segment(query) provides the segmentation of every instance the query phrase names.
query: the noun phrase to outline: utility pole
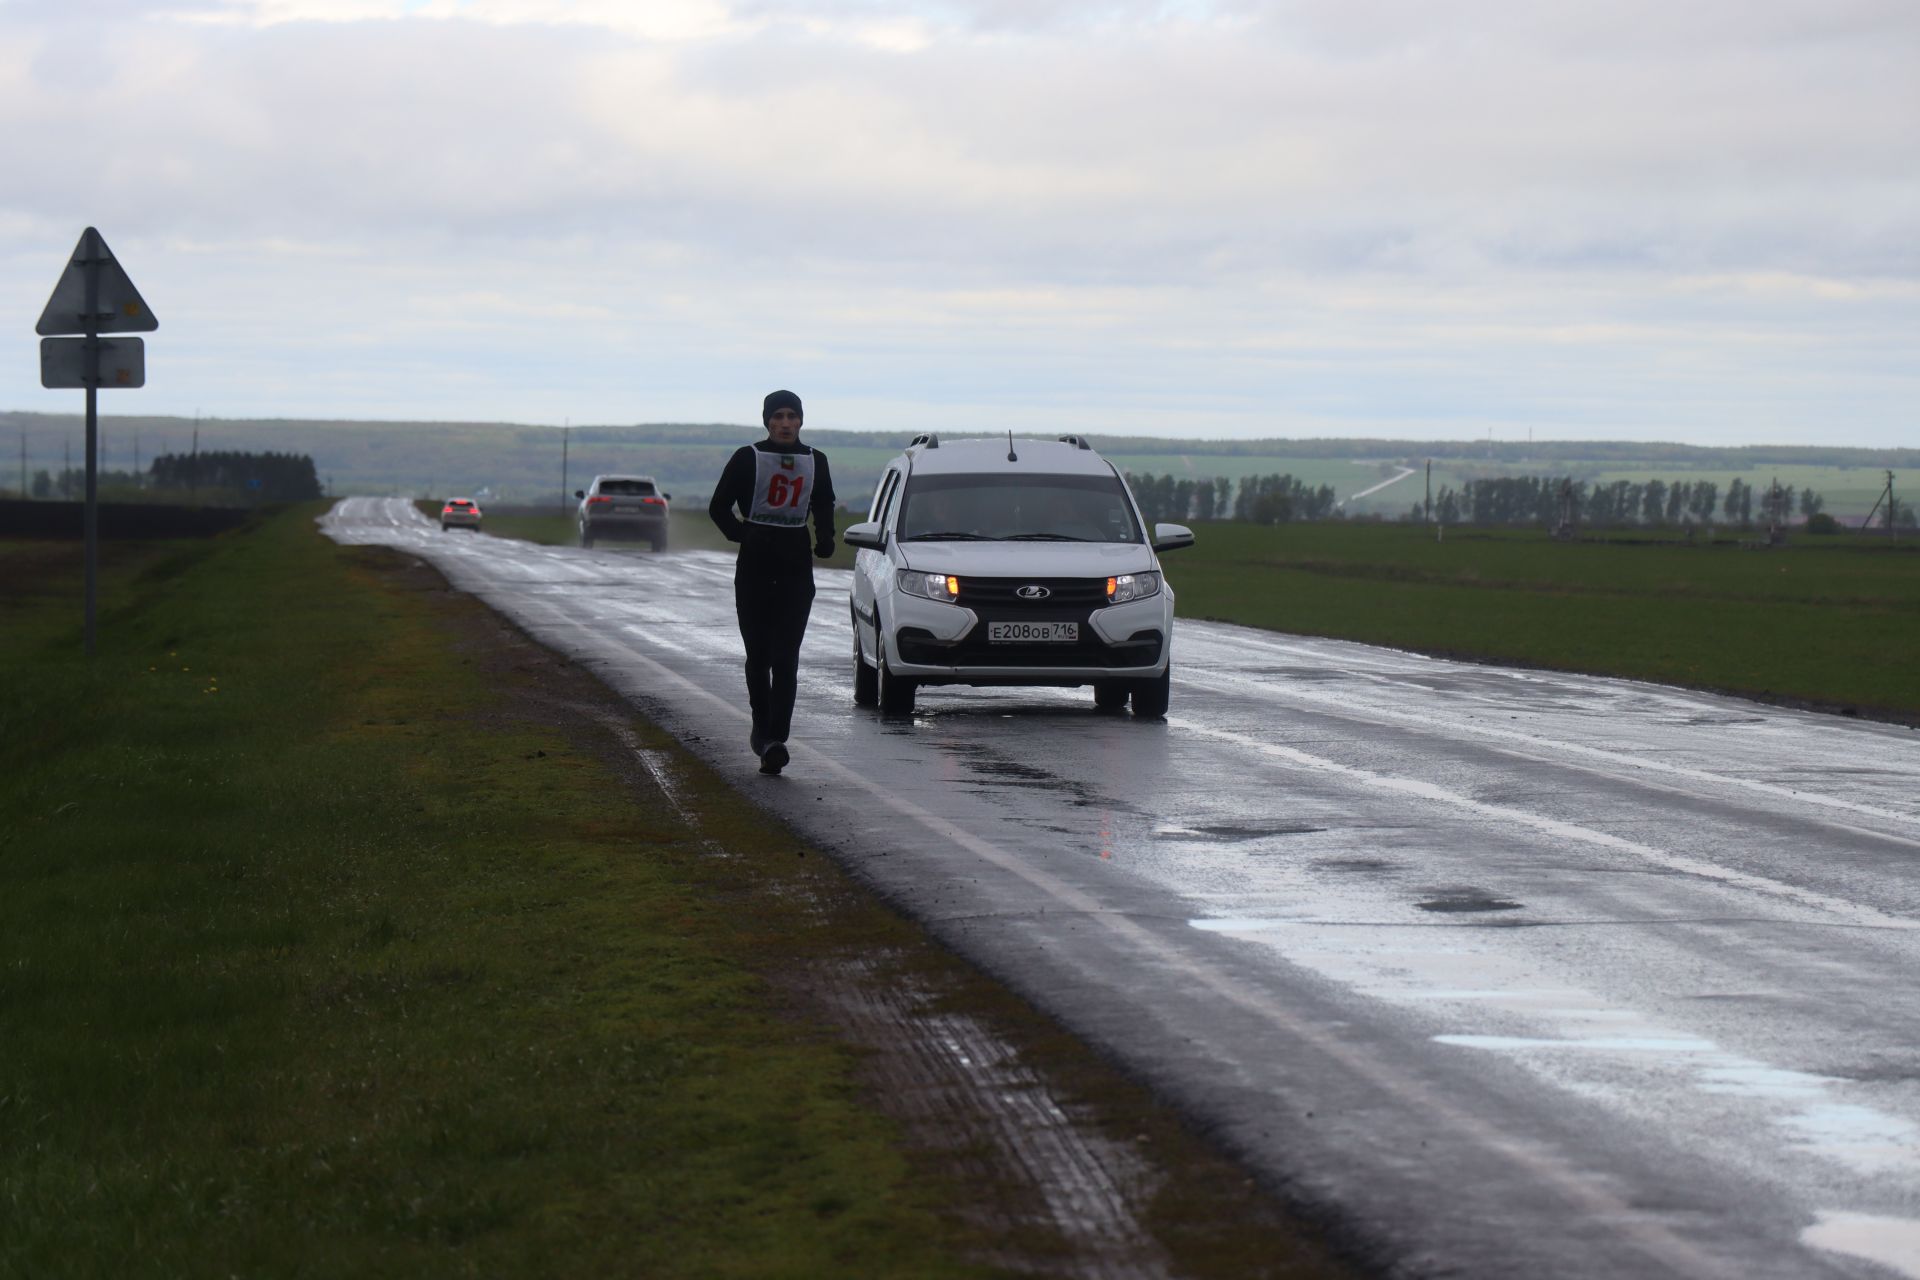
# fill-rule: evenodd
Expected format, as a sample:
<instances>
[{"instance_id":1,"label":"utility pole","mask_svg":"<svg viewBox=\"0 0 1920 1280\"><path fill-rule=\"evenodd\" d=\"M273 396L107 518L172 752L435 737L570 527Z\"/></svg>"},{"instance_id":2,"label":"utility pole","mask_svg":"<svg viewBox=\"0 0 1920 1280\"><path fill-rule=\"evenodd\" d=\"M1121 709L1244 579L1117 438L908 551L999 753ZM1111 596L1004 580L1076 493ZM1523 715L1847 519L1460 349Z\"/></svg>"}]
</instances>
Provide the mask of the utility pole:
<instances>
[{"instance_id":1,"label":"utility pole","mask_svg":"<svg viewBox=\"0 0 1920 1280\"><path fill-rule=\"evenodd\" d=\"M1885 524L1889 537L1895 536L1895 500L1893 488L1894 473L1890 470L1885 472L1886 482L1883 492L1876 500L1875 504L1862 524L1861 528L1863 532L1871 527L1874 517L1884 504L1886 509Z\"/></svg>"},{"instance_id":2,"label":"utility pole","mask_svg":"<svg viewBox=\"0 0 1920 1280\"><path fill-rule=\"evenodd\" d=\"M1433 516L1432 509L1432 488L1431 481L1432 459L1427 458L1425 468L1425 483L1426 487L1425 504L1425 521L1431 525Z\"/></svg>"},{"instance_id":3,"label":"utility pole","mask_svg":"<svg viewBox=\"0 0 1920 1280\"><path fill-rule=\"evenodd\" d=\"M28 497L27 468L27 433L23 427L20 434L20 496L23 500Z\"/></svg>"},{"instance_id":4,"label":"utility pole","mask_svg":"<svg viewBox=\"0 0 1920 1280\"><path fill-rule=\"evenodd\" d=\"M563 444L562 485L560 493L560 501L561 511L563 515L567 512L568 486L570 417L563 418Z\"/></svg>"},{"instance_id":5,"label":"utility pole","mask_svg":"<svg viewBox=\"0 0 1920 1280\"><path fill-rule=\"evenodd\" d=\"M190 497L197 498L198 452L198 441L200 425L200 411L196 409L191 450L189 472L189 481Z\"/></svg>"}]
</instances>

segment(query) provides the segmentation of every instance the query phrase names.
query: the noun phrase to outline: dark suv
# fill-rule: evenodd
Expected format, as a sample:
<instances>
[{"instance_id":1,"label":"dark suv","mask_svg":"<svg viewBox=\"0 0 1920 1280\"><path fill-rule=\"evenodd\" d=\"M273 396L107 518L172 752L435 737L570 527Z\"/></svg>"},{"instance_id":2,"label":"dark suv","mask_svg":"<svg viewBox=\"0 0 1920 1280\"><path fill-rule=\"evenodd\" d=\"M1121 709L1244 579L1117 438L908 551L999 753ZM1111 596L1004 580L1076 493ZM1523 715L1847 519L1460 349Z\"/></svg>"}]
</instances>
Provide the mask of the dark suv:
<instances>
[{"instance_id":1,"label":"dark suv","mask_svg":"<svg viewBox=\"0 0 1920 1280\"><path fill-rule=\"evenodd\" d=\"M589 548L600 538L647 540L655 552L664 551L668 544L669 494L660 492L651 477L628 475L597 475L587 489L575 492L580 501L577 518L580 547Z\"/></svg>"}]
</instances>

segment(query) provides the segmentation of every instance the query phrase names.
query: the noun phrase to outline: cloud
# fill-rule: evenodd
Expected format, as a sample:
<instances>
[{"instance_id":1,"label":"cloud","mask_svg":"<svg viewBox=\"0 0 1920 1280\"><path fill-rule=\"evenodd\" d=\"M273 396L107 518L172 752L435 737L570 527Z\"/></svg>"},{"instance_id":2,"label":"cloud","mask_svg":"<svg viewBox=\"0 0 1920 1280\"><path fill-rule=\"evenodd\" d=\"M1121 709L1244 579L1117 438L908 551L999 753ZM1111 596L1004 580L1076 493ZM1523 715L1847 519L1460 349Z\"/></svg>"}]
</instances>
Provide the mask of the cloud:
<instances>
[{"instance_id":1,"label":"cloud","mask_svg":"<svg viewBox=\"0 0 1920 1280\"><path fill-rule=\"evenodd\" d=\"M934 394L1103 417L1156 405L1167 431L1190 427L1180 403L1205 401L1209 429L1265 428L1282 402L1304 423L1397 422L1396 434L1544 415L1619 434L1750 432L1754 386L1766 386L1772 429L1823 437L1822 406L1843 395L1860 430L1895 434L1915 386L1888 333L1911 341L1920 312L1920 169L1911 121L1920 117L1920 10L1866 0L1655 3L1105 3L969 0L922 4L576 0L157 0L107 9L50 3L0 4L0 164L0 292L34 309L79 226L97 222L132 265L167 283L146 397L171 396L165 344L190 336L227 368L284 359L258 347L260 301L298 319L302 342L348 369L373 335L460 370L476 402L535 416L559 389L591 397L615 420L661 416L637 388L673 383L675 405L720 404L761 365L790 361L872 407ZM374 365L360 381L370 412L419 412L435 393ZM40 393L0 373L0 402L32 405ZM288 378L286 412L329 409ZM616 351L634 351L644 381L618 377Z\"/></svg>"}]
</instances>

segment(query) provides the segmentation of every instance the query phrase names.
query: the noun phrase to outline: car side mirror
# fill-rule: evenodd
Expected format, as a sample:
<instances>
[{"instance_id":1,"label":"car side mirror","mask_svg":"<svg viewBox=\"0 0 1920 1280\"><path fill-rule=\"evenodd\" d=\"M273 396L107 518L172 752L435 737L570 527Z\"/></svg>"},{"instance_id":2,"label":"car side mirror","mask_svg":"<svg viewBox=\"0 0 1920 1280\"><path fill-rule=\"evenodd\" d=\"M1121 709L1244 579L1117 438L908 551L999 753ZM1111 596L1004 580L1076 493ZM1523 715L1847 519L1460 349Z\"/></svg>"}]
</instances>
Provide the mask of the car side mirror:
<instances>
[{"instance_id":1,"label":"car side mirror","mask_svg":"<svg viewBox=\"0 0 1920 1280\"><path fill-rule=\"evenodd\" d=\"M578 499L583 499L586 497L584 490L576 490L574 496Z\"/></svg>"},{"instance_id":2,"label":"car side mirror","mask_svg":"<svg viewBox=\"0 0 1920 1280\"><path fill-rule=\"evenodd\" d=\"M1169 523L1155 523L1152 548L1156 553L1193 546L1194 536L1190 529L1181 525Z\"/></svg>"},{"instance_id":3,"label":"car side mirror","mask_svg":"<svg viewBox=\"0 0 1920 1280\"><path fill-rule=\"evenodd\" d=\"M879 522L864 522L849 526L842 532L842 540L850 546L878 551L884 549L884 528Z\"/></svg>"},{"instance_id":4,"label":"car side mirror","mask_svg":"<svg viewBox=\"0 0 1920 1280\"><path fill-rule=\"evenodd\" d=\"M669 493L664 493L661 495L664 500L671 501L673 496Z\"/></svg>"}]
</instances>

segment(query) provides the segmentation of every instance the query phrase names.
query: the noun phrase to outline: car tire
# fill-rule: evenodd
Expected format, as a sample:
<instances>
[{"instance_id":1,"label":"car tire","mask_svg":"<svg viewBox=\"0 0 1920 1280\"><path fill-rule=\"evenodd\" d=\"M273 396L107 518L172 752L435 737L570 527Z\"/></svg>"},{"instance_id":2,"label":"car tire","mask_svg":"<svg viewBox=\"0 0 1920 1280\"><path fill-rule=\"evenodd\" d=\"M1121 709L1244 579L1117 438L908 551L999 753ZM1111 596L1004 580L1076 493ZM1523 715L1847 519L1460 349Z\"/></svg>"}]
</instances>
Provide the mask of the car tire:
<instances>
[{"instance_id":1,"label":"car tire","mask_svg":"<svg viewBox=\"0 0 1920 1280\"><path fill-rule=\"evenodd\" d=\"M579 536L579 546L584 549L591 549L594 545L594 539L592 535L582 530Z\"/></svg>"},{"instance_id":2,"label":"car tire","mask_svg":"<svg viewBox=\"0 0 1920 1280\"><path fill-rule=\"evenodd\" d=\"M854 677L853 698L856 705L871 708L879 702L879 680L878 671L866 661L860 648L857 630L853 642Z\"/></svg>"},{"instance_id":3,"label":"car tire","mask_svg":"<svg viewBox=\"0 0 1920 1280\"><path fill-rule=\"evenodd\" d=\"M893 675L887 663L885 651L883 645L877 652L876 690L879 709L884 716L910 716L914 710L916 686L912 680Z\"/></svg>"},{"instance_id":4,"label":"car tire","mask_svg":"<svg viewBox=\"0 0 1920 1280\"><path fill-rule=\"evenodd\" d=\"M656 537L651 540L651 548L654 553L661 553L665 551L668 544L665 535Z\"/></svg>"},{"instance_id":5,"label":"car tire","mask_svg":"<svg viewBox=\"0 0 1920 1280\"><path fill-rule=\"evenodd\" d=\"M443 521L440 525L441 531L444 532L448 531L449 526Z\"/></svg>"},{"instance_id":6,"label":"car tire","mask_svg":"<svg viewBox=\"0 0 1920 1280\"><path fill-rule=\"evenodd\" d=\"M1094 698L1096 709L1105 712L1117 712L1126 708L1131 692L1129 686L1123 681L1096 681L1094 685Z\"/></svg>"},{"instance_id":7,"label":"car tire","mask_svg":"<svg viewBox=\"0 0 1920 1280\"><path fill-rule=\"evenodd\" d=\"M1133 715L1138 718L1165 718L1170 699L1170 664L1161 676L1133 682L1131 693Z\"/></svg>"}]
</instances>

